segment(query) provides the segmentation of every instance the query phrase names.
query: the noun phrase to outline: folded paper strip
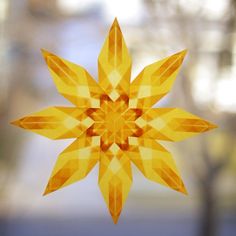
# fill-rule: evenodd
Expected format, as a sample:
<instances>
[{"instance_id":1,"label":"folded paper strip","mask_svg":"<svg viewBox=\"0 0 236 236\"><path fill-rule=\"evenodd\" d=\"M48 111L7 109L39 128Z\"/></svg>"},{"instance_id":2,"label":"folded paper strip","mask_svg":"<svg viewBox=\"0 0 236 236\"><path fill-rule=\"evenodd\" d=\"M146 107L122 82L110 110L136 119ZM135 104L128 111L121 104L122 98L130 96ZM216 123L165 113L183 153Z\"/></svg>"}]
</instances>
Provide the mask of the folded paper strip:
<instances>
[{"instance_id":1,"label":"folded paper strip","mask_svg":"<svg viewBox=\"0 0 236 236\"><path fill-rule=\"evenodd\" d=\"M46 187L44 194L45 195L85 178L95 165L99 162L99 186L114 222L117 223L131 186L132 182L131 162L133 162L146 178L185 194L187 192L171 154L157 141L179 141L217 127L215 125L197 116L178 108L152 108L158 101L170 91L185 56L186 50L180 52L145 67L134 80L130 83L131 67L131 59L118 23L115 18L98 59L98 84L84 68L59 57L45 50L41 50L58 91L62 95L72 103L74 107L50 107L12 122L13 124L52 139L60 139L75 138L74 142L59 155Z\"/></svg>"}]
</instances>

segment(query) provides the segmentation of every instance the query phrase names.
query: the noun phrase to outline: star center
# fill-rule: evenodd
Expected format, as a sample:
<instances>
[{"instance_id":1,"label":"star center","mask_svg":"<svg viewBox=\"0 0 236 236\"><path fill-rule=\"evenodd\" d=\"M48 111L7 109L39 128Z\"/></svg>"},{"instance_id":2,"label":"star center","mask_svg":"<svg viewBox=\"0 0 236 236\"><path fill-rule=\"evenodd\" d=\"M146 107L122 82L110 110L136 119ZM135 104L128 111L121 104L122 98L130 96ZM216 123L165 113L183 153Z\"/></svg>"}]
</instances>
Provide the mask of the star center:
<instances>
[{"instance_id":1,"label":"star center","mask_svg":"<svg viewBox=\"0 0 236 236\"><path fill-rule=\"evenodd\" d=\"M104 121L106 128L106 129L114 135L124 128L125 124L125 120L120 113L116 112L111 112L106 114Z\"/></svg>"},{"instance_id":2,"label":"star center","mask_svg":"<svg viewBox=\"0 0 236 236\"><path fill-rule=\"evenodd\" d=\"M138 127L135 121L142 113L140 109L128 109L128 97L122 94L118 99L114 101L110 99L107 95L103 95L100 100L100 108L96 109L96 108L87 110L87 115L91 117L94 121L94 124L87 130L87 134L91 136L100 136L100 145L102 150L105 151L109 149L112 144L116 144L123 150L127 150L129 147L128 137L139 137L142 133L141 127Z\"/></svg>"}]
</instances>

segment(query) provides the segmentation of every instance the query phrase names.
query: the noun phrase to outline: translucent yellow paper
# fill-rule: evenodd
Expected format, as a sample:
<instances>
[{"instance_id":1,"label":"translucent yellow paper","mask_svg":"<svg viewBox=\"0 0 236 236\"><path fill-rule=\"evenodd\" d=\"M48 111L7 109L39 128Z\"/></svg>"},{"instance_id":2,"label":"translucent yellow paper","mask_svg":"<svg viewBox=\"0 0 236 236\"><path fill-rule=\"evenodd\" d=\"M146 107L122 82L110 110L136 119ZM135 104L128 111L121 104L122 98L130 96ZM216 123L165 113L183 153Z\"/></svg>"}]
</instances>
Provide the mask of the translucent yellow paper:
<instances>
[{"instance_id":1,"label":"translucent yellow paper","mask_svg":"<svg viewBox=\"0 0 236 236\"><path fill-rule=\"evenodd\" d=\"M24 117L11 123L52 139L58 139L75 138L75 141L60 154L52 172L51 176L45 190L44 194L50 193L71 184L84 178L98 162L99 166L99 186L114 222L117 223L131 186L132 182L131 161L135 164L145 177L151 180L183 193L187 193L179 172L171 155L163 146L159 144L157 140L172 141L178 141L215 128L215 125L183 110L178 108L152 108L153 105L170 91L185 56L186 50L177 53L160 61L154 63L144 68L136 78L130 84L131 59L120 29L117 20L115 19L98 58L98 66L99 84L95 81L83 67L72 63L44 50L42 52L52 77L59 93L72 103L75 107L51 107Z\"/></svg>"}]
</instances>

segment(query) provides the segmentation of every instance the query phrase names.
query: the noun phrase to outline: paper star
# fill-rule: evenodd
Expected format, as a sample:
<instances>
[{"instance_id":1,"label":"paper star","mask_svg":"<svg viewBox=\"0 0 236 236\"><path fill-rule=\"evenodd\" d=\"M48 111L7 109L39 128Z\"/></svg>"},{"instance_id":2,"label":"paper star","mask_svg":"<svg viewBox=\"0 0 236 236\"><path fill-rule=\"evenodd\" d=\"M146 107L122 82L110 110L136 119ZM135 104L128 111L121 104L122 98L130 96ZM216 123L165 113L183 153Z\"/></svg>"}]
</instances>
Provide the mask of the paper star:
<instances>
[{"instance_id":1,"label":"paper star","mask_svg":"<svg viewBox=\"0 0 236 236\"><path fill-rule=\"evenodd\" d=\"M179 141L217 127L215 125L183 110L178 108L152 108L153 105L169 92L171 88L187 51L185 50L145 67L135 79L130 84L131 60L117 20L115 19L98 58L98 76L99 80L98 84L83 67L70 62L44 50L42 52L52 77L59 93L72 103L75 107L51 107L22 118L11 123L52 139L59 139L76 138L76 140L60 154L51 175L44 194L50 193L84 178L98 162L99 164L99 186L114 222L117 222L125 202L132 183L131 162L136 165L146 178L186 194L186 189L170 153L156 141Z\"/></svg>"}]
</instances>

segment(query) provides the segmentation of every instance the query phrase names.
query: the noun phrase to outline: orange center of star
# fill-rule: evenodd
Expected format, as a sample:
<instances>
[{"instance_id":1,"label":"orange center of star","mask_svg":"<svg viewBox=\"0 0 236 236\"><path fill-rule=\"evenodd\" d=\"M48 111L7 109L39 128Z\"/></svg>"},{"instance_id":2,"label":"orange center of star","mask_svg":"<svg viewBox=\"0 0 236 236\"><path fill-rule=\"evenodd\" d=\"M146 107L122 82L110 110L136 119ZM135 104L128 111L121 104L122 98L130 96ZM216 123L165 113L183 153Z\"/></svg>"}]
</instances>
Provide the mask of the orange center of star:
<instances>
[{"instance_id":1,"label":"orange center of star","mask_svg":"<svg viewBox=\"0 0 236 236\"><path fill-rule=\"evenodd\" d=\"M127 150L129 146L128 137L133 136L137 137L141 135L142 131L135 123L135 120L142 114L141 109L128 109L128 97L124 95L120 96L117 100L113 101L107 96L105 95L100 98L100 108L96 109L88 109L87 114L96 122L90 128L87 133L91 136L96 136L96 135L101 137L101 150L106 151L114 143L118 145L122 150Z\"/></svg>"},{"instance_id":2,"label":"orange center of star","mask_svg":"<svg viewBox=\"0 0 236 236\"><path fill-rule=\"evenodd\" d=\"M114 135L120 130L123 130L124 124L125 126L125 121L121 114L117 112L110 112L112 113L107 113L105 117L104 121L107 131L111 132L113 136Z\"/></svg>"}]
</instances>

